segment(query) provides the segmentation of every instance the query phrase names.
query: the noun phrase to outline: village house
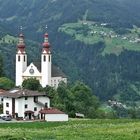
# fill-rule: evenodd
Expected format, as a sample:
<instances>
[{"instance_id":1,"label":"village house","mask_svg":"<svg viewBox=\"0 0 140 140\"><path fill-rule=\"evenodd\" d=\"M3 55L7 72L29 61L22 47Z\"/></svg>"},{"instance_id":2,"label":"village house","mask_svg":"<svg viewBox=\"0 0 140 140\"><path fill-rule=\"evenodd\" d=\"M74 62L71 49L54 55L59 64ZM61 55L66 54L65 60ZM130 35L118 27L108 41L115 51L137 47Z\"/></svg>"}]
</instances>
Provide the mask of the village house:
<instances>
[{"instance_id":1,"label":"village house","mask_svg":"<svg viewBox=\"0 0 140 140\"><path fill-rule=\"evenodd\" d=\"M6 114L12 115L13 118L17 119L30 120L39 119L49 121L68 121L68 115L57 109L53 108L50 107L50 98L46 95L48 94L37 92L39 91L33 91L25 89L14 89L1 94L1 95L3 98L3 113Z\"/></svg>"},{"instance_id":2,"label":"village house","mask_svg":"<svg viewBox=\"0 0 140 140\"><path fill-rule=\"evenodd\" d=\"M0 104L4 103L3 102L3 97L1 97L1 93L2 94L6 91L2 89L0 89Z\"/></svg>"}]
</instances>

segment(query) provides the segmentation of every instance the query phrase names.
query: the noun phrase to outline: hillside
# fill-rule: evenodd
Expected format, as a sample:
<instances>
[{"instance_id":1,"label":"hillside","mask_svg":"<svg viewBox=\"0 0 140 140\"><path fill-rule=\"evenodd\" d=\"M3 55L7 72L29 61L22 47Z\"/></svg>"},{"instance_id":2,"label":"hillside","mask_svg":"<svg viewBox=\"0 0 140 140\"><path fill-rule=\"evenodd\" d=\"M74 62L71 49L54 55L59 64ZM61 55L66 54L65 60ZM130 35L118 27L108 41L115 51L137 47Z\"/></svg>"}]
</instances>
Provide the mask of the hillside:
<instances>
[{"instance_id":1,"label":"hillside","mask_svg":"<svg viewBox=\"0 0 140 140\"><path fill-rule=\"evenodd\" d=\"M101 24L91 21L80 21L76 23L70 23L62 25L59 29L59 32L63 32L66 34L70 35L75 40L77 40L84 43L85 44L89 45L93 45L96 43L100 42L104 42L105 44L105 48L102 53L103 54L109 54L113 53L117 55L118 55L125 50L140 51L140 46L139 48L140 40L139 36L140 32L140 29L136 27L129 29L126 30L127 32L121 35L113 30L112 28L108 28L107 29L108 25L107 23L101 23Z\"/></svg>"},{"instance_id":2,"label":"hillside","mask_svg":"<svg viewBox=\"0 0 140 140\"><path fill-rule=\"evenodd\" d=\"M32 0L4 0L6 1L0 0L0 30L1 34L0 49L5 59L5 70L7 75L13 78L14 76L14 63L16 48L16 38L10 36L17 36L19 30L19 26L23 25L23 31L27 39L27 47L30 58L34 59L35 58L40 59L40 44L43 40L44 26L48 25L49 38L53 48L53 63L61 68L68 76L70 82L77 80L83 81L87 84L94 90L95 94L103 100L113 99L116 98L123 101L138 101L140 98L140 62L139 64L140 54L139 40L140 34L139 28L140 26L140 13L139 15L140 2L137 0L132 1L130 0L76 0L67 1L63 0L42 0L38 1ZM10 71L6 70L10 68ZM10 43L8 38L10 38Z\"/></svg>"}]
</instances>

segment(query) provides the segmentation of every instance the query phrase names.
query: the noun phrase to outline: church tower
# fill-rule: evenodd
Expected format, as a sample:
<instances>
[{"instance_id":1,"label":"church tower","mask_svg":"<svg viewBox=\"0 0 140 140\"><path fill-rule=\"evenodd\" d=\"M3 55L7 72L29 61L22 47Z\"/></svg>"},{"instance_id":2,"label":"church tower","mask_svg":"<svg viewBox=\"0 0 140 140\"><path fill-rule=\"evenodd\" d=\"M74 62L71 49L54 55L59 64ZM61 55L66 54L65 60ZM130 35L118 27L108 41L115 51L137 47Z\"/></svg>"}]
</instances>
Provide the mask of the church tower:
<instances>
[{"instance_id":1,"label":"church tower","mask_svg":"<svg viewBox=\"0 0 140 140\"><path fill-rule=\"evenodd\" d=\"M47 85L51 86L51 55L50 44L48 40L48 35L46 32L44 36L44 40L43 47L41 57L41 67L42 81L41 80L42 84L42 87L46 87Z\"/></svg>"},{"instance_id":2,"label":"church tower","mask_svg":"<svg viewBox=\"0 0 140 140\"><path fill-rule=\"evenodd\" d=\"M26 70L27 66L27 55L25 51L24 34L23 36L22 32L19 36L19 40L17 46L16 61L16 86L21 86L23 81L23 79L22 75L25 70Z\"/></svg>"}]
</instances>

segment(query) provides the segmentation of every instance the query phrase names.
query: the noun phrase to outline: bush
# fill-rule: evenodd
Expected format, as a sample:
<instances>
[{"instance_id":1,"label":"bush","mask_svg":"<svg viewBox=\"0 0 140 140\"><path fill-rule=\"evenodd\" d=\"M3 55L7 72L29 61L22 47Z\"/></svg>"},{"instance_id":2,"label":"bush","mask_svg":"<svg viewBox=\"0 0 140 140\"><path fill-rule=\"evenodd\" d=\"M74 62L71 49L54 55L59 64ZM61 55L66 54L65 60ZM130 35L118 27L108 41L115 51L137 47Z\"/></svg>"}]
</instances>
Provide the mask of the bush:
<instances>
[{"instance_id":1,"label":"bush","mask_svg":"<svg viewBox=\"0 0 140 140\"><path fill-rule=\"evenodd\" d=\"M22 84L23 87L30 90L39 90L39 89L41 86L39 80L38 80L35 78L30 78L25 80L24 80Z\"/></svg>"},{"instance_id":2,"label":"bush","mask_svg":"<svg viewBox=\"0 0 140 140\"><path fill-rule=\"evenodd\" d=\"M0 80L0 88L6 90L12 89L14 86L14 82L11 80L5 77L1 77Z\"/></svg>"}]
</instances>

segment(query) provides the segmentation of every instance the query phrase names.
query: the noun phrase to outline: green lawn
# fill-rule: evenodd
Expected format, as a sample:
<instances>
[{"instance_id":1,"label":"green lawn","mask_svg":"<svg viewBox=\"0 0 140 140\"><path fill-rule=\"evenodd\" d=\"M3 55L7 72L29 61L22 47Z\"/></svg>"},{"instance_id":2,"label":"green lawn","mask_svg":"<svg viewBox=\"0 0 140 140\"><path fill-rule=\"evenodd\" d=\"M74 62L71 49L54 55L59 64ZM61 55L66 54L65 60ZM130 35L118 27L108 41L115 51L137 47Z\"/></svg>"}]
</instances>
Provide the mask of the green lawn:
<instances>
[{"instance_id":1,"label":"green lawn","mask_svg":"<svg viewBox=\"0 0 140 140\"><path fill-rule=\"evenodd\" d=\"M0 124L0 140L20 140L25 139L38 140L140 140L140 121L138 120L125 120L121 119L123 120L70 120L69 122L57 123L40 122L28 123L16 123Z\"/></svg>"}]
</instances>

